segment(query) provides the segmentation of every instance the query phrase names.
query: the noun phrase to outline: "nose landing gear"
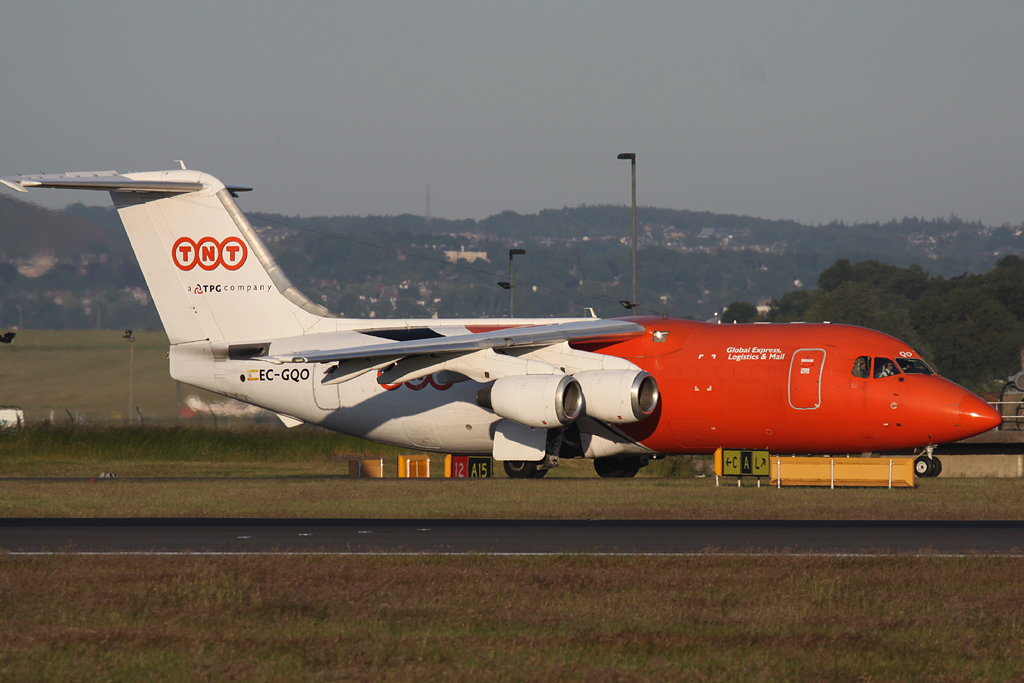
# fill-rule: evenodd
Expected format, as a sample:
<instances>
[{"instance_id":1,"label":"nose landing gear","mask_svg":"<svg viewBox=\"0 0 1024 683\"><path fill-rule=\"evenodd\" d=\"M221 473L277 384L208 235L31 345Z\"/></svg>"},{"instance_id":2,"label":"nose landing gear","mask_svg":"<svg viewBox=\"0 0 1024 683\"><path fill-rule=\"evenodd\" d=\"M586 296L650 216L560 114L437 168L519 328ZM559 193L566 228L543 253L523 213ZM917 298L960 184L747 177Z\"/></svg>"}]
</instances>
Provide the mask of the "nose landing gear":
<instances>
[{"instance_id":1,"label":"nose landing gear","mask_svg":"<svg viewBox=\"0 0 1024 683\"><path fill-rule=\"evenodd\" d=\"M914 469L916 475L921 478L938 477L942 470L942 465L940 460L933 455L933 447L929 446L925 448L926 453L915 458Z\"/></svg>"}]
</instances>

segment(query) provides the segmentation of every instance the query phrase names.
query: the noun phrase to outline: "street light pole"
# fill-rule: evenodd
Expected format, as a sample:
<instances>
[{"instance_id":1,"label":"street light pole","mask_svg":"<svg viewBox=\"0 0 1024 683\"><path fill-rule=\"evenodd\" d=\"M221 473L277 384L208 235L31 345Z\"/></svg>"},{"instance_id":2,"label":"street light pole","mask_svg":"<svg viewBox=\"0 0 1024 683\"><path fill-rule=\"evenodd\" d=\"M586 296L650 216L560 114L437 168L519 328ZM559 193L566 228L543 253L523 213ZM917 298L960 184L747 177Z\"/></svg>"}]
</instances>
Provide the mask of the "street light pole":
<instances>
[{"instance_id":1,"label":"street light pole","mask_svg":"<svg viewBox=\"0 0 1024 683\"><path fill-rule=\"evenodd\" d=\"M513 266L513 257L516 255L523 255L526 253L524 249L509 249L509 281L510 309L510 318L514 318L514 289Z\"/></svg>"},{"instance_id":2,"label":"street light pole","mask_svg":"<svg viewBox=\"0 0 1024 683\"><path fill-rule=\"evenodd\" d=\"M632 290L632 298L630 306L634 315L638 306L637 293L637 243L636 220L636 153L622 153L617 156L618 159L628 159L631 161L632 181Z\"/></svg>"},{"instance_id":3,"label":"street light pole","mask_svg":"<svg viewBox=\"0 0 1024 683\"><path fill-rule=\"evenodd\" d=\"M135 338L131 329L125 329L123 336L130 344L129 386L129 397L127 418L130 425L133 420L132 416L133 398L133 377L134 355L134 348Z\"/></svg>"}]
</instances>

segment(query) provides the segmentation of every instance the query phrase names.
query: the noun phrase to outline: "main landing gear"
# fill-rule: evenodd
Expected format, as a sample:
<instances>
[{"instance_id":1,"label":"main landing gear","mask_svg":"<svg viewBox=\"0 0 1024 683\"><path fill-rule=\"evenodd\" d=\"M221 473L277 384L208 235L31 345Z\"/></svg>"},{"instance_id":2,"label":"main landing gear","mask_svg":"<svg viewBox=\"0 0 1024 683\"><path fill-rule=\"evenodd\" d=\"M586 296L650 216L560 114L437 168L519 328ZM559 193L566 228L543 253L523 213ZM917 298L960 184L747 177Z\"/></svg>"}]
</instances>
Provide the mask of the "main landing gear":
<instances>
[{"instance_id":1,"label":"main landing gear","mask_svg":"<svg viewBox=\"0 0 1024 683\"><path fill-rule=\"evenodd\" d=\"M615 457L606 457L594 459L594 467L597 474L603 478L628 478L635 477L639 470L648 464L648 458L643 456L619 456Z\"/></svg>"},{"instance_id":2,"label":"main landing gear","mask_svg":"<svg viewBox=\"0 0 1024 683\"><path fill-rule=\"evenodd\" d=\"M920 478L938 477L942 470L942 465L940 460L933 455L933 447L930 446L926 448L926 453L917 457L914 462L914 470L916 475Z\"/></svg>"},{"instance_id":3,"label":"main landing gear","mask_svg":"<svg viewBox=\"0 0 1024 683\"><path fill-rule=\"evenodd\" d=\"M540 462L518 461L504 461L503 465L506 475L510 478L542 478L548 473L549 469L539 469Z\"/></svg>"},{"instance_id":4,"label":"main landing gear","mask_svg":"<svg viewBox=\"0 0 1024 683\"><path fill-rule=\"evenodd\" d=\"M548 430L544 459L537 461L503 461L504 472L509 478L524 479L544 477L550 469L559 466L559 456L570 458L585 458L578 427L574 424L568 428ZM603 478L634 478L641 468L647 466L651 458L658 459L659 455L643 455L618 456L595 458L593 462L596 473Z\"/></svg>"},{"instance_id":5,"label":"main landing gear","mask_svg":"<svg viewBox=\"0 0 1024 683\"><path fill-rule=\"evenodd\" d=\"M527 461L504 461L503 465L506 475L510 478L543 478L549 470L559 466L559 456L565 446L571 447L575 445L578 449L578 428L575 442L566 438L567 429L551 429L546 433L545 452L543 459L537 462Z\"/></svg>"},{"instance_id":6,"label":"main landing gear","mask_svg":"<svg viewBox=\"0 0 1024 683\"><path fill-rule=\"evenodd\" d=\"M648 464L648 457L642 456L620 456L616 457L606 457L594 459L594 467L597 474L603 478L628 478L635 477L639 470ZM511 478L542 478L548 473L549 469L543 468L543 462L513 461L505 461L503 465L506 475Z\"/></svg>"}]
</instances>

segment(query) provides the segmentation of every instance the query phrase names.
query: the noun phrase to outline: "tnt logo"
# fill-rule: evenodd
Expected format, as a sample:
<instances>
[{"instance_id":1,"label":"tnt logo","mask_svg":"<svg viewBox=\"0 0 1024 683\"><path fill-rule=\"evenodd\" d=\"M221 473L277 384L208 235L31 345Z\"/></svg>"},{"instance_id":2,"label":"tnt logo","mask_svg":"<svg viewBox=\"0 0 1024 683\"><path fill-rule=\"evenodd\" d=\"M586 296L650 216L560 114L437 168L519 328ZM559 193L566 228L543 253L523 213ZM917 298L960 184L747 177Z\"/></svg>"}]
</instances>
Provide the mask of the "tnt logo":
<instances>
[{"instance_id":1,"label":"tnt logo","mask_svg":"<svg viewBox=\"0 0 1024 683\"><path fill-rule=\"evenodd\" d=\"M238 237L230 236L219 242L211 237L204 237L196 241L188 237L182 237L175 242L172 248L172 258L176 266L182 271L191 271L197 264L202 270L211 271L220 266L232 271L236 270L243 265L247 257L247 248L243 240Z\"/></svg>"}]
</instances>

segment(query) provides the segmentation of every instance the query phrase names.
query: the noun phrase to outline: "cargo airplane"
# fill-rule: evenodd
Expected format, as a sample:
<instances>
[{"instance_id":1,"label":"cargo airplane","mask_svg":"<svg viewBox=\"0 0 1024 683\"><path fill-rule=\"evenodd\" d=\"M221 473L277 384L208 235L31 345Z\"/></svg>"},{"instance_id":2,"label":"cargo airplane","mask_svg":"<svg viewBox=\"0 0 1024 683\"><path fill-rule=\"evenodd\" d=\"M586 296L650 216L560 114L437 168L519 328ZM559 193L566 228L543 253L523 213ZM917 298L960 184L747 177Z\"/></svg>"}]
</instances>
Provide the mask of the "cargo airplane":
<instances>
[{"instance_id":1,"label":"cargo airplane","mask_svg":"<svg viewBox=\"0 0 1024 683\"><path fill-rule=\"evenodd\" d=\"M632 476L651 459L668 454L708 454L719 448L766 449L774 453L837 454L927 448L929 455L918 459L918 474L927 475L940 465L930 459L931 447L990 430L1001 423L1000 415L976 395L938 375L906 344L881 332L840 324L712 324L662 317L602 319L351 319L333 314L293 287L233 199L244 190L182 165L182 170L121 174L112 171L3 177L0 182L21 193L31 188L64 188L108 191L119 212L170 341L169 372L177 380L276 412L287 426L308 423L371 440L419 450L463 454L492 454L512 477L541 477L563 458L588 458L602 477Z\"/></svg>"}]
</instances>

